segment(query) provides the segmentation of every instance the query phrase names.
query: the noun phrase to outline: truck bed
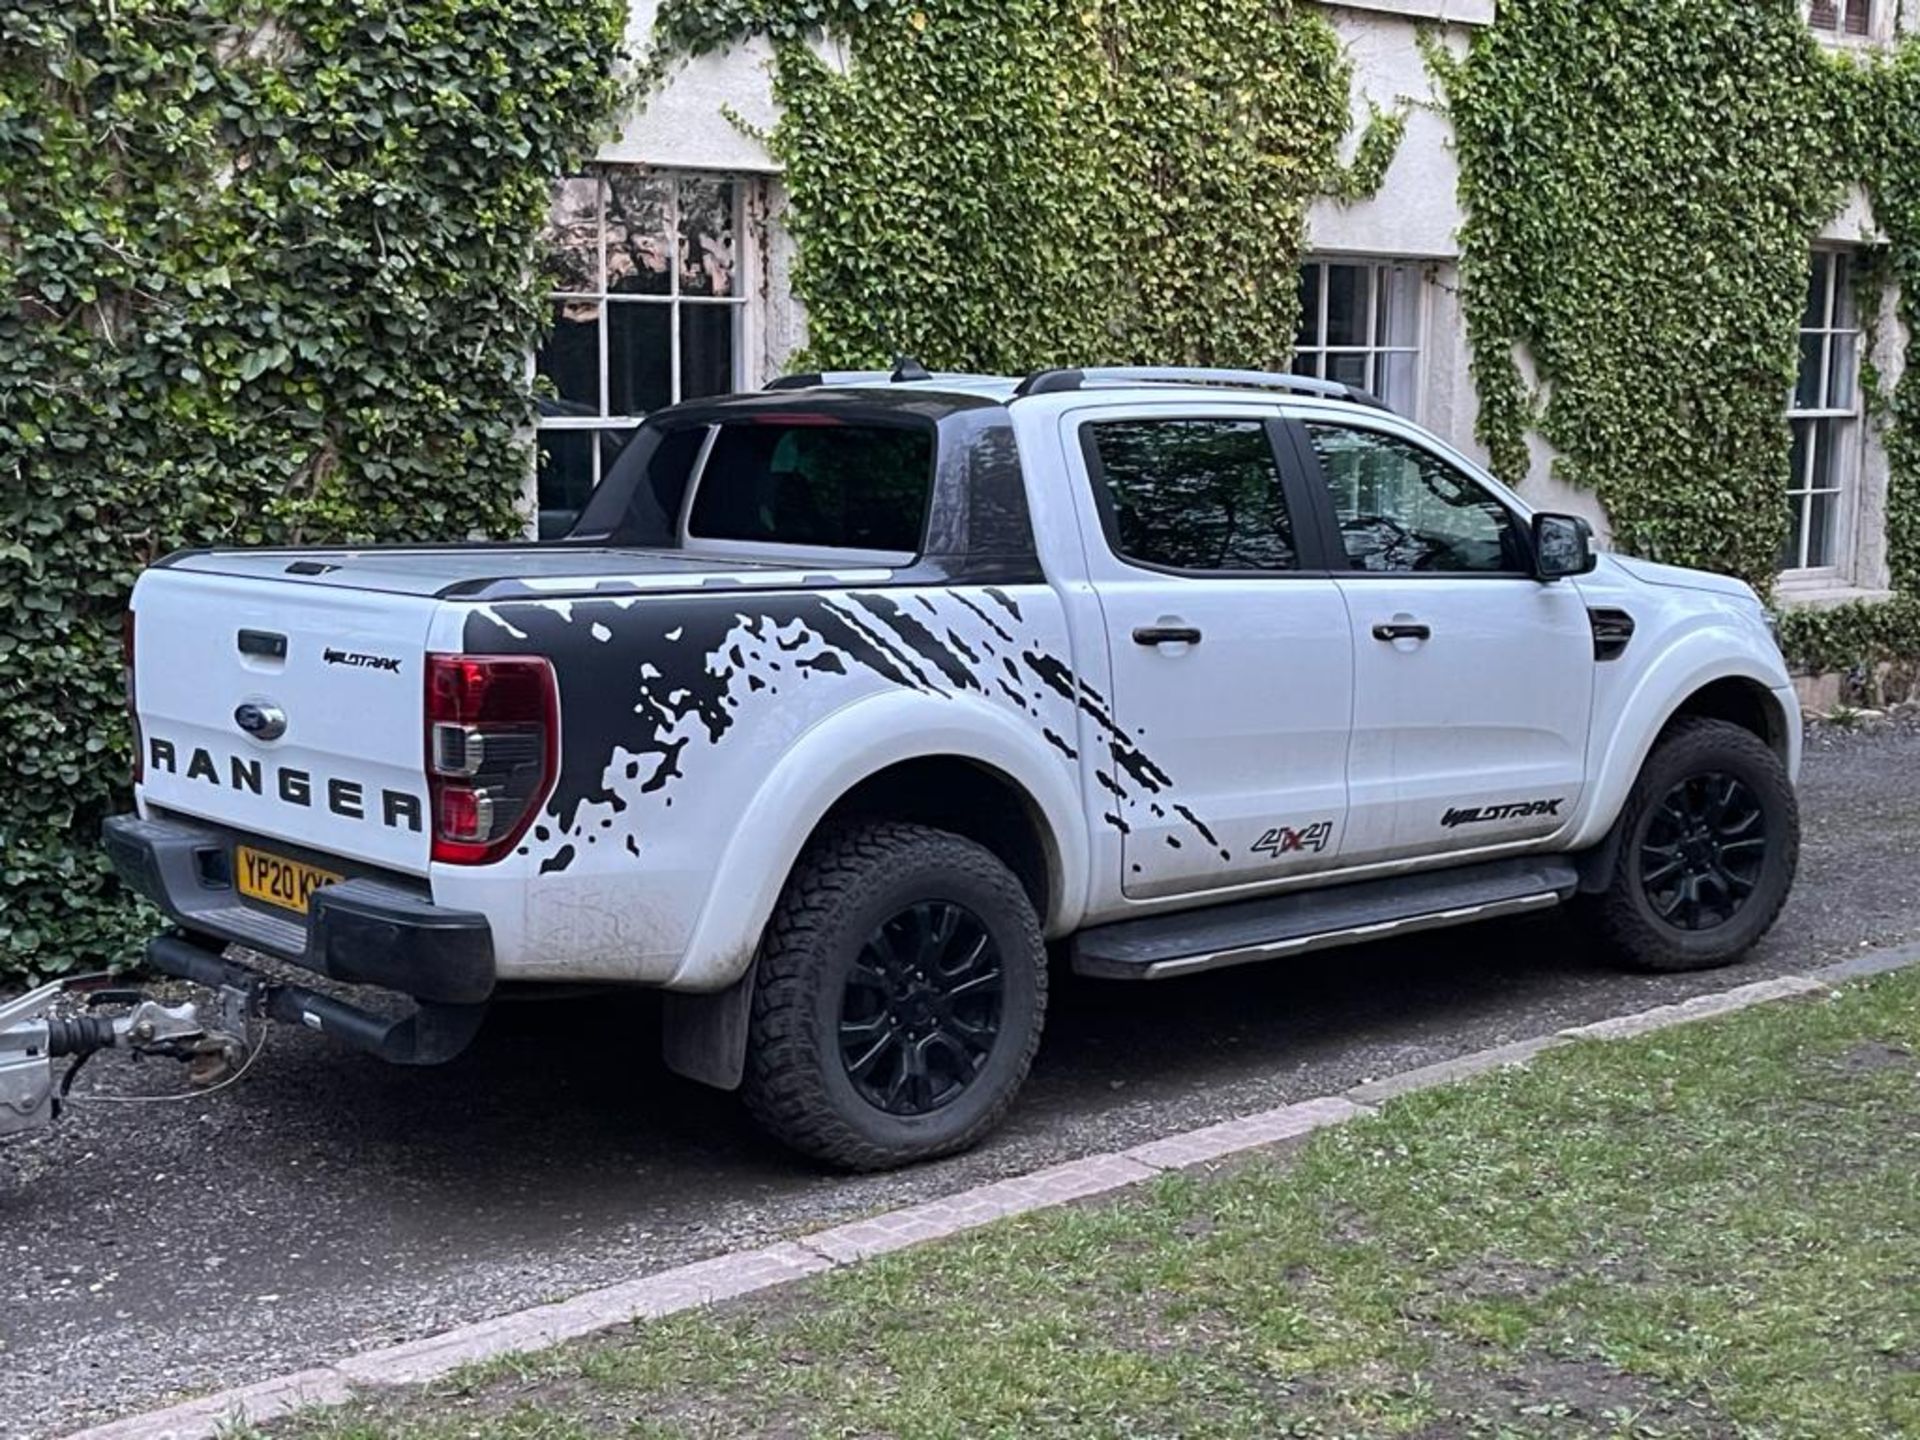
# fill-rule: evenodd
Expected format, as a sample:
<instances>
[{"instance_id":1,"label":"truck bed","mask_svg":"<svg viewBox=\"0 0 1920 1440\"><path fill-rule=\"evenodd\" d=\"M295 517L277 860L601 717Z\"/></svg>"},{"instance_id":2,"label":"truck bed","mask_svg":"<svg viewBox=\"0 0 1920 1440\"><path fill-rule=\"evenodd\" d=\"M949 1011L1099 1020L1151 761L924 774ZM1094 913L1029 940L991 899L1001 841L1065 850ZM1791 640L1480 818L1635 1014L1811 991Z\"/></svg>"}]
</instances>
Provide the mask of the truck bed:
<instances>
[{"instance_id":1,"label":"truck bed","mask_svg":"<svg viewBox=\"0 0 1920 1440\"><path fill-rule=\"evenodd\" d=\"M884 569L825 566L796 569L792 562L572 544L505 542L428 546L385 546L354 549L212 549L181 552L161 563L169 569L243 579L426 598L485 600L529 596L804 583L871 583L891 574Z\"/></svg>"}]
</instances>

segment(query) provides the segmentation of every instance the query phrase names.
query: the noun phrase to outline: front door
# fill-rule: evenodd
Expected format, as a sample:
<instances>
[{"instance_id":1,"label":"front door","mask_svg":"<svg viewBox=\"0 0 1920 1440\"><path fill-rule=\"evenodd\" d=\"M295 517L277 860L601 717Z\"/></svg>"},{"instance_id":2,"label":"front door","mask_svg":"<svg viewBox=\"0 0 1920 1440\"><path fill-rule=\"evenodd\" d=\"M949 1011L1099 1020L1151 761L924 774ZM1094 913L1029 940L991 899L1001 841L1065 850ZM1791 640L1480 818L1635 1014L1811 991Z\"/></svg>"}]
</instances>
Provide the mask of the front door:
<instances>
[{"instance_id":1,"label":"front door","mask_svg":"<svg viewBox=\"0 0 1920 1440\"><path fill-rule=\"evenodd\" d=\"M1113 720L1120 738L1107 737L1091 768L1096 825L1119 832L1123 893L1136 899L1199 893L1333 867L1340 855L1347 812L1345 774L1352 658L1345 604L1325 565L1314 526L1296 522L1308 494L1298 474L1283 486L1275 447L1292 443L1271 408L1226 404L1195 410L1159 406L1149 415L1078 411L1066 417L1068 451L1082 466L1089 573L1105 622L1111 659Z\"/></svg>"},{"instance_id":2,"label":"front door","mask_svg":"<svg viewBox=\"0 0 1920 1440\"><path fill-rule=\"evenodd\" d=\"M1384 415L1379 421L1305 420L1303 430L1328 498L1348 567L1339 582L1350 616L1354 650L1354 713L1348 771L1350 815L1344 862L1352 865L1548 838L1570 823L1582 795L1595 663L1590 621L1576 581L1536 582L1527 523L1497 492L1451 460L1395 429Z\"/></svg>"}]
</instances>

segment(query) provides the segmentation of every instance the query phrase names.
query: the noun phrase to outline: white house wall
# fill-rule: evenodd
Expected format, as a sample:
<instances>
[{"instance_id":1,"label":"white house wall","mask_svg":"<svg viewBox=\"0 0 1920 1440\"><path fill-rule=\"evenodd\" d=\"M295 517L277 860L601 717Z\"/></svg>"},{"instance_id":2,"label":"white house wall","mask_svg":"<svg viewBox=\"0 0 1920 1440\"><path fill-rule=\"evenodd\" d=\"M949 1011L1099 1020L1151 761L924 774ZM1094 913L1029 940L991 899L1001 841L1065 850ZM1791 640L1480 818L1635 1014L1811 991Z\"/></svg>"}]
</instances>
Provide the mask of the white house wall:
<instances>
[{"instance_id":1,"label":"white house wall","mask_svg":"<svg viewBox=\"0 0 1920 1440\"><path fill-rule=\"evenodd\" d=\"M779 117L773 94L773 45L762 37L735 48L674 65L667 84L630 118L619 137L601 148L598 159L609 164L645 164L653 167L767 174L780 169L757 135L771 130ZM659 7L658 0L633 0L627 42L632 53L646 53Z\"/></svg>"},{"instance_id":2,"label":"white house wall","mask_svg":"<svg viewBox=\"0 0 1920 1440\"><path fill-rule=\"evenodd\" d=\"M1353 132L1348 141L1349 156L1368 122L1371 104L1387 111L1407 111L1407 129L1380 190L1373 198L1349 205L1325 198L1309 208L1308 227L1312 253L1451 259L1458 255L1457 233L1462 219L1458 201L1458 166L1448 126L1418 41L1424 23L1375 10L1344 5L1325 8L1354 66ZM1463 52L1471 31L1458 25L1434 32L1451 49Z\"/></svg>"}]
</instances>

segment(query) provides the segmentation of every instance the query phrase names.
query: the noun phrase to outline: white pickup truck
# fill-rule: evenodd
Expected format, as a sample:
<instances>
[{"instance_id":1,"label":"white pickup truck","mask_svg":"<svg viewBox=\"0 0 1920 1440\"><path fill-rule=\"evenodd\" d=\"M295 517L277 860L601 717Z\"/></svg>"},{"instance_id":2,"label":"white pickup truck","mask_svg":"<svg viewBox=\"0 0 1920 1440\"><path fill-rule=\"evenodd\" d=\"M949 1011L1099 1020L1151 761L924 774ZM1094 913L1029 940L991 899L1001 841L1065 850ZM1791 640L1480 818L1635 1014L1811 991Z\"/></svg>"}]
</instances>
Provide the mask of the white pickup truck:
<instances>
[{"instance_id":1,"label":"white pickup truck","mask_svg":"<svg viewBox=\"0 0 1920 1440\"><path fill-rule=\"evenodd\" d=\"M531 985L662 989L665 1056L676 1071L743 1093L754 1114L785 1142L841 1166L884 1167L963 1148L1005 1114L1041 1041L1050 955L1086 975L1143 982L1577 901L1626 962L1671 970L1736 960L1777 917L1797 865L1800 714L1760 601L1736 580L1591 553L1585 524L1526 505L1433 437L1344 387L1282 375L1182 370L1064 370L1017 379L928 375L909 364L896 373L799 377L760 393L678 405L646 421L563 542L346 550L201 550L171 555L139 579L128 632L139 813L111 821L104 839L122 875L171 917L150 961L402 1063L448 1060L471 1039L489 1002ZM280 958L271 983L247 951Z\"/></svg>"}]
</instances>

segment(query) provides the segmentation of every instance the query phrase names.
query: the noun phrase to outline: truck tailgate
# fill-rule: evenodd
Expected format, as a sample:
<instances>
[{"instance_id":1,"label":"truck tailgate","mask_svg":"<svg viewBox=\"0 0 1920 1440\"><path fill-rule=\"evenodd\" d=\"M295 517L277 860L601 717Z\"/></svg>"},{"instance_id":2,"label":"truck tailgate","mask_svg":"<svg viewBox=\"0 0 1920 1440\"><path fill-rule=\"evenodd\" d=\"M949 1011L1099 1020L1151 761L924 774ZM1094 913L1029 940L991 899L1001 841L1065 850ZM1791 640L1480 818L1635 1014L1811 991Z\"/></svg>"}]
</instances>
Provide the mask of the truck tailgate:
<instances>
[{"instance_id":1,"label":"truck tailgate","mask_svg":"<svg viewBox=\"0 0 1920 1440\"><path fill-rule=\"evenodd\" d=\"M427 598L157 568L144 574L135 591L135 682L144 766L142 803L417 875L428 873L430 847L423 759L424 652L437 601Z\"/></svg>"}]
</instances>

